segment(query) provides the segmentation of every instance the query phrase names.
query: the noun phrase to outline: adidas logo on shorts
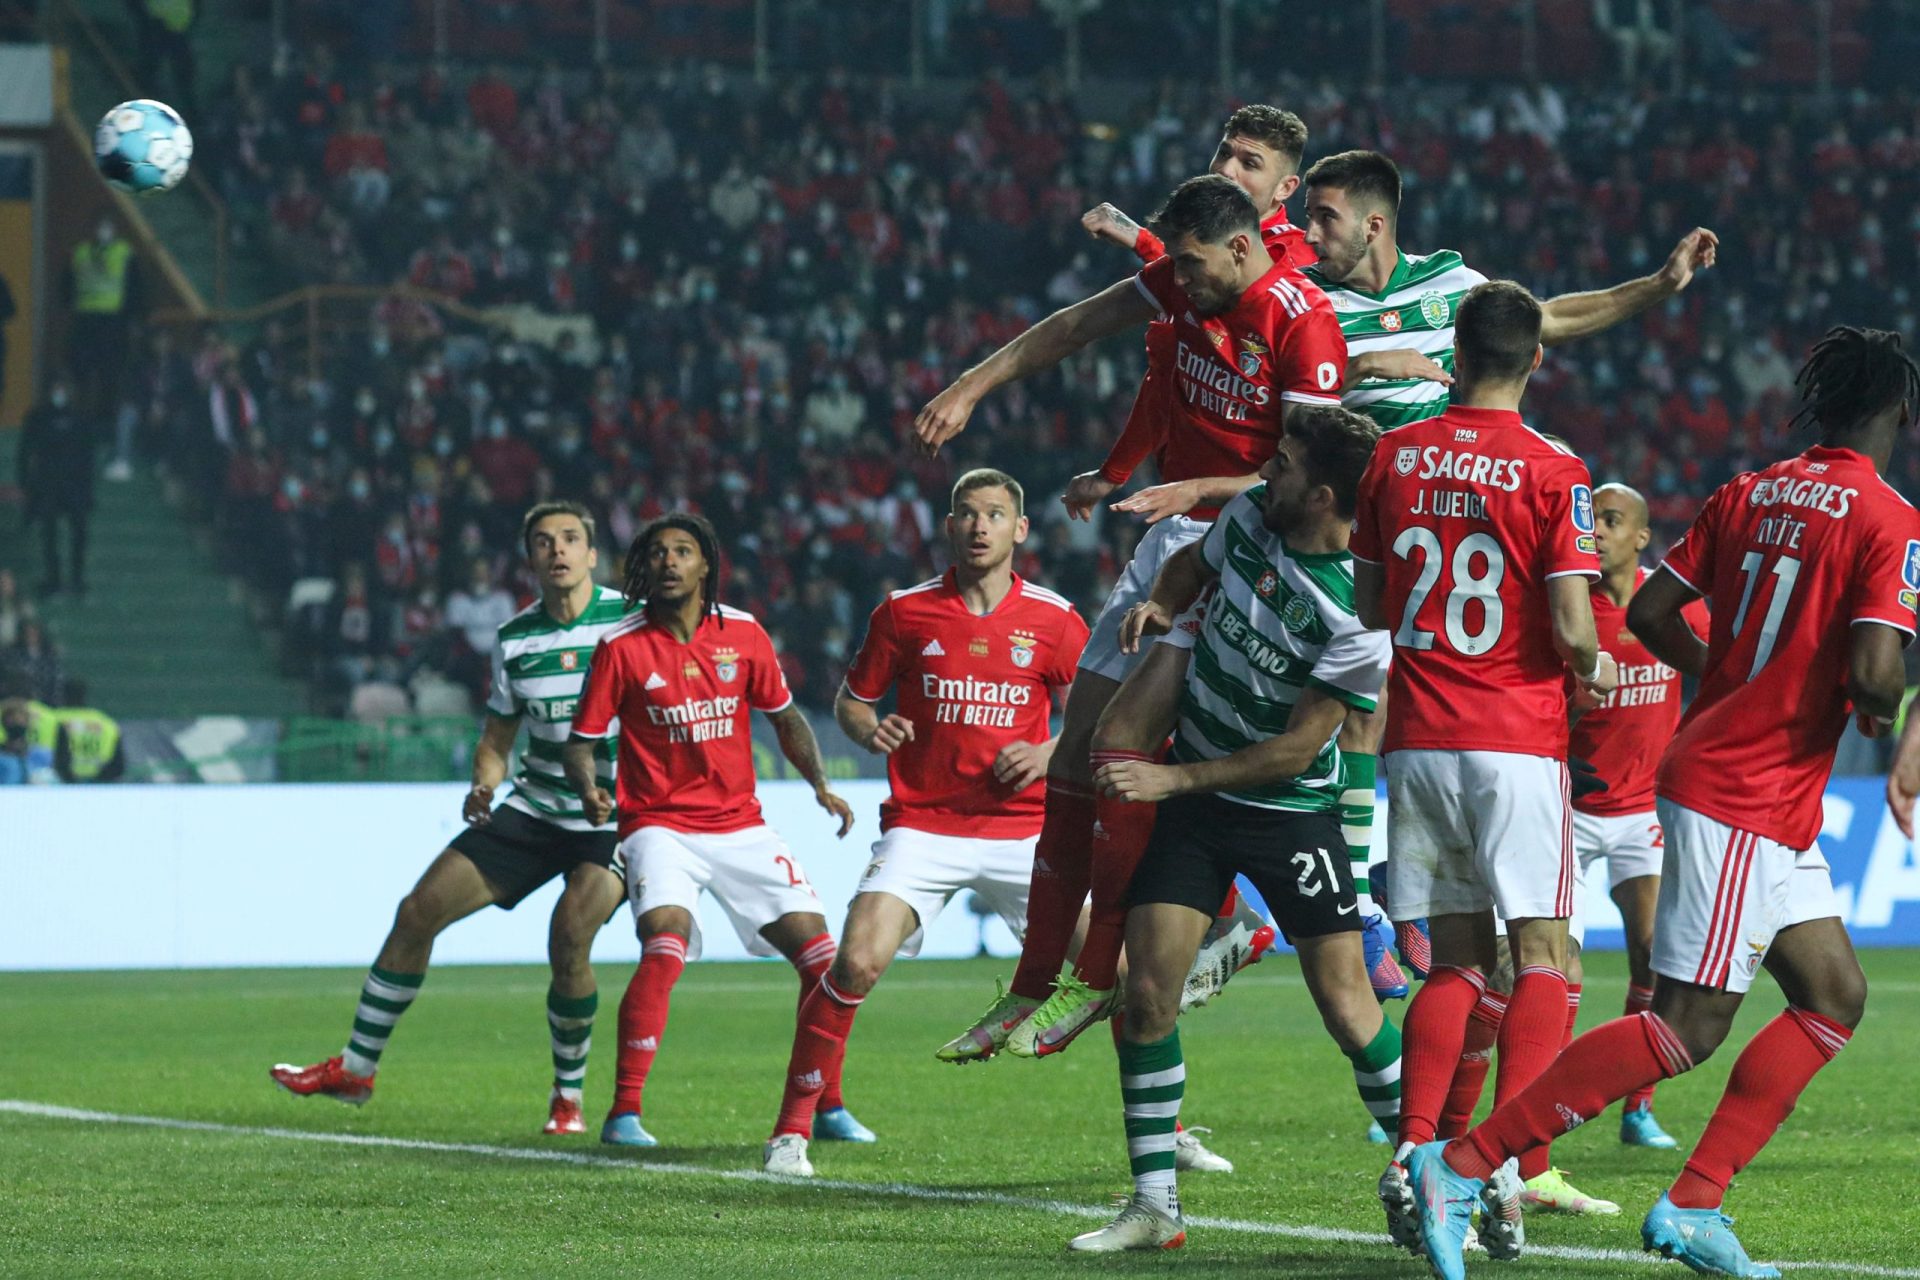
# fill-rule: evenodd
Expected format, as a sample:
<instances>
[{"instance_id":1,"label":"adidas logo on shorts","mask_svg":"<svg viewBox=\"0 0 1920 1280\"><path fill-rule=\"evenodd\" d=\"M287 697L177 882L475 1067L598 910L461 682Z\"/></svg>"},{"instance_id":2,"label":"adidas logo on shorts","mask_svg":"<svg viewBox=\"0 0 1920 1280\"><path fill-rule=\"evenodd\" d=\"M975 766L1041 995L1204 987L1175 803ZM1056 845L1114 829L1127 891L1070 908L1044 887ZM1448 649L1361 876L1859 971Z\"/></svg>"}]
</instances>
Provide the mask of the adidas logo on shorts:
<instances>
[{"instance_id":1,"label":"adidas logo on shorts","mask_svg":"<svg viewBox=\"0 0 1920 1280\"><path fill-rule=\"evenodd\" d=\"M655 671L649 677L643 686L646 691L653 691L666 687L666 681Z\"/></svg>"},{"instance_id":2,"label":"adidas logo on shorts","mask_svg":"<svg viewBox=\"0 0 1920 1280\"><path fill-rule=\"evenodd\" d=\"M944 649L937 638L929 641L921 651L921 656L944 656Z\"/></svg>"}]
</instances>

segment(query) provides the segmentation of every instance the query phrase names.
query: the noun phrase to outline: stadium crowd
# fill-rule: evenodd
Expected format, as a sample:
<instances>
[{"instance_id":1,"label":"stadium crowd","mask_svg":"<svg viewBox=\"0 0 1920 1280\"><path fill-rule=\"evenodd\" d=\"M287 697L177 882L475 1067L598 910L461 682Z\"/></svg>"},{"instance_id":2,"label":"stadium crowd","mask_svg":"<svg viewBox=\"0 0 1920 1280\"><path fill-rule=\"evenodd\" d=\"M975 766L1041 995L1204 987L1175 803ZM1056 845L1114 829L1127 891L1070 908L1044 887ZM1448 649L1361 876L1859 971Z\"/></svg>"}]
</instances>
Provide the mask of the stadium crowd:
<instances>
[{"instance_id":1,"label":"stadium crowd","mask_svg":"<svg viewBox=\"0 0 1920 1280\"><path fill-rule=\"evenodd\" d=\"M684 505L713 517L732 556L726 597L767 619L803 703L826 708L878 593L933 573L944 485L958 467L991 460L1028 483L1036 529L1019 567L1090 607L1139 532L1128 520L1069 523L1053 500L1071 474L1097 466L1128 410L1141 357L1127 340L987 402L949 457L918 461L904 445L913 413L957 372L1044 314L1134 270L1130 254L1087 239L1079 215L1107 199L1143 218L1176 182L1204 166L1228 102L1165 83L1122 110L1094 111L1046 76L1017 84L989 74L964 95L919 94L840 70L757 89L712 69L578 76L501 64L461 78L431 64L344 66L319 47L240 67L207 112L200 161L236 209L265 211L251 227L296 282L404 283L521 317L518 336L469 323L457 310L390 296L315 378L274 325L247 345L155 335L138 379L142 448L210 495L231 556L263 594L280 601L302 579L324 584L295 596L292 654L340 706L354 685L440 670L478 691L487 629L528 592L513 539L519 512L541 496L584 496L601 519L603 574L645 518ZM1909 90L1831 103L1784 91L1664 97L1609 88L1434 86L1369 95L1282 77L1259 95L1297 110L1313 129L1308 158L1368 146L1398 157L1408 182L1399 242L1461 251L1470 264L1548 295L1651 272L1686 226L1713 225L1723 238L1719 266L1702 286L1610 333L1554 350L1529 396L1529 419L1572 440L1601 477L1645 490L1662 540L1685 526L1700 495L1755 460L1779 455L1795 366L1832 317L1920 333L1911 285L1920 244L1920 101ZM1912 454L1895 461L1903 486L1920 480Z\"/></svg>"}]
</instances>

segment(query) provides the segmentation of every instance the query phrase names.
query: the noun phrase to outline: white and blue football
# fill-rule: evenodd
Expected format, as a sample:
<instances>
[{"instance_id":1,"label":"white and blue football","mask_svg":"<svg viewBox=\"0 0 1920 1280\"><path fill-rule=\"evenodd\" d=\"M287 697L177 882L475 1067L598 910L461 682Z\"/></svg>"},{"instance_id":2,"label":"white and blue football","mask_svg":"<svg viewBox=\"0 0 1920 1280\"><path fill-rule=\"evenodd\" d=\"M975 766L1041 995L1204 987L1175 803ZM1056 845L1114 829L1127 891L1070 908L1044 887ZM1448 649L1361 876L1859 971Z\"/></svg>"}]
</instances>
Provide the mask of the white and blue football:
<instances>
[{"instance_id":1,"label":"white and blue football","mask_svg":"<svg viewBox=\"0 0 1920 1280\"><path fill-rule=\"evenodd\" d=\"M138 195L171 190L185 177L193 151L192 135L180 115L165 103L144 99L125 102L109 110L96 127L94 139L96 165L106 181L118 188Z\"/></svg>"}]
</instances>

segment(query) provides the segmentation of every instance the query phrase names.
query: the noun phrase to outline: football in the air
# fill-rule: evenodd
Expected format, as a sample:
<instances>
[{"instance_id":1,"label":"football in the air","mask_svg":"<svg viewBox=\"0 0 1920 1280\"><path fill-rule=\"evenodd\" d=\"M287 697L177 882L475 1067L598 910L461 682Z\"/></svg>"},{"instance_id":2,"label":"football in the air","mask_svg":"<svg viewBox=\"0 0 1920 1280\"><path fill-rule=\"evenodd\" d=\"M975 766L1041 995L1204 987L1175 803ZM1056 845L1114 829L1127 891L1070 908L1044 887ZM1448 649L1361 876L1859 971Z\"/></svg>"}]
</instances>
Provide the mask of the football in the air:
<instances>
[{"instance_id":1,"label":"football in the air","mask_svg":"<svg viewBox=\"0 0 1920 1280\"><path fill-rule=\"evenodd\" d=\"M102 176L115 187L138 195L173 189L185 176L193 151L192 135L180 115L165 103L144 99L125 102L109 110L96 127L94 138L95 159Z\"/></svg>"}]
</instances>

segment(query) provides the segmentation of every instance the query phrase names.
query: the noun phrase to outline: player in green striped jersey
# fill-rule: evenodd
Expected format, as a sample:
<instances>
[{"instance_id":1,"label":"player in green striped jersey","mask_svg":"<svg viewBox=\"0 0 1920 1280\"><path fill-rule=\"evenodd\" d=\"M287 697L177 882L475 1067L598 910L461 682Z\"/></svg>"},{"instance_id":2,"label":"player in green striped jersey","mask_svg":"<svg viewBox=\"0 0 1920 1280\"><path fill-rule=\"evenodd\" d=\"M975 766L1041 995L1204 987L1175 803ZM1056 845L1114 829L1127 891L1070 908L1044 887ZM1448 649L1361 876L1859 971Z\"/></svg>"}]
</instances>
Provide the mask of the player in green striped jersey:
<instances>
[{"instance_id":1,"label":"player in green striped jersey","mask_svg":"<svg viewBox=\"0 0 1920 1280\"><path fill-rule=\"evenodd\" d=\"M309 1067L281 1063L271 1070L274 1081L299 1096L328 1095L359 1106L371 1096L375 1071L393 1028L420 990L435 938L451 924L491 904L509 910L556 875L566 879L549 927L551 975L547 1009L554 1072L546 1134L584 1132L579 1105L598 994L589 958L593 936L626 896L615 833L592 826L559 761L595 647L626 613L621 592L595 585L594 519L584 506L554 501L532 507L522 523L522 542L540 590L540 600L499 627L486 721L474 754L472 782L461 813L468 826L434 861L403 901L365 983L347 1044L340 1055ZM493 795L506 779L510 753L523 721L530 735L508 798L495 808ZM597 763L602 787L614 787L610 743Z\"/></svg>"},{"instance_id":2,"label":"player in green striped jersey","mask_svg":"<svg viewBox=\"0 0 1920 1280\"><path fill-rule=\"evenodd\" d=\"M1298 952L1303 975L1331 1037L1350 1060L1360 1097L1387 1124L1398 1121L1400 1036L1374 997L1364 961L1359 915L1338 815L1345 770L1336 740L1347 708L1372 709L1385 677L1391 648L1385 632L1369 631L1354 613L1352 561L1347 549L1358 487L1380 433L1371 421L1344 408L1301 406L1260 474L1262 482L1225 505L1205 538L1183 548L1162 566L1148 601L1130 609L1120 629L1124 649L1167 632L1208 586L1214 587L1187 669L1173 754L1165 764L1142 758L1102 764L1095 779L1105 793L1155 815L1143 848L1110 848L1108 856L1138 856L1127 897L1126 950L1131 962L1118 1054L1134 1196L1113 1224L1073 1240L1074 1250L1099 1252L1172 1247L1185 1237L1174 1180L1174 1132L1186 1076L1177 1022L1185 978L1218 902L1237 875L1246 874ZM1122 708L1132 699L1161 700L1157 684L1128 677L1113 701ZM1108 828L1116 847L1127 834Z\"/></svg>"},{"instance_id":3,"label":"player in green striped jersey","mask_svg":"<svg viewBox=\"0 0 1920 1280\"><path fill-rule=\"evenodd\" d=\"M1402 186L1399 170L1389 156L1356 149L1320 159L1305 173L1307 241L1319 260L1304 273L1326 292L1338 315L1350 349L1342 404L1371 416L1384 430L1437 416L1447 408L1453 363L1455 311L1466 291L1487 279L1450 249L1409 256L1396 243ZM1719 241L1713 231L1698 226L1684 235L1659 271L1605 289L1564 295L1545 301L1541 343L1551 345L1603 331L1685 290L1697 271L1713 266Z\"/></svg>"}]
</instances>

